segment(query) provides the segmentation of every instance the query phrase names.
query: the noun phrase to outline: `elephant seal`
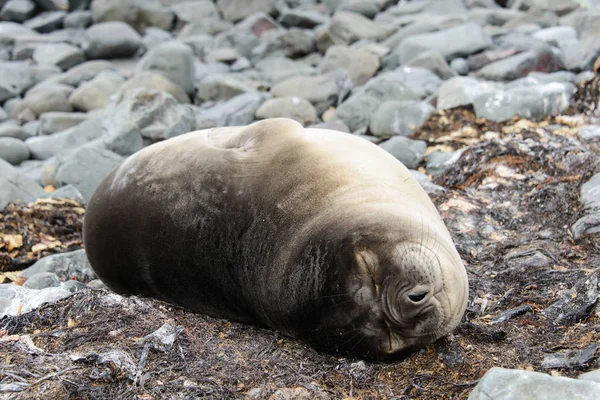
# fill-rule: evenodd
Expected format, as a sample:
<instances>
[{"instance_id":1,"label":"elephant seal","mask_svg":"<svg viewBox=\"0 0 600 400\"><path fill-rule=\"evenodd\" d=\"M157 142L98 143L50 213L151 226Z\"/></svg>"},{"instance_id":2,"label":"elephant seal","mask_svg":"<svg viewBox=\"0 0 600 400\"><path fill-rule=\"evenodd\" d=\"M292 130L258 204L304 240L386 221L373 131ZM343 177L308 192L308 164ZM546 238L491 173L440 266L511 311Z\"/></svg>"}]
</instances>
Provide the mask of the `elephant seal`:
<instances>
[{"instance_id":1,"label":"elephant seal","mask_svg":"<svg viewBox=\"0 0 600 400\"><path fill-rule=\"evenodd\" d=\"M350 134L322 129L305 129L293 120L279 118L260 121L244 127L227 127L193 132L153 144L129 157L103 180L90 200L84 220L84 244L91 266L108 287L118 293L152 297L212 316L268 327L302 340L327 353L370 360L397 360L449 333L459 322L466 307L468 287L465 268L433 203L406 167L378 146Z\"/></svg>"}]
</instances>

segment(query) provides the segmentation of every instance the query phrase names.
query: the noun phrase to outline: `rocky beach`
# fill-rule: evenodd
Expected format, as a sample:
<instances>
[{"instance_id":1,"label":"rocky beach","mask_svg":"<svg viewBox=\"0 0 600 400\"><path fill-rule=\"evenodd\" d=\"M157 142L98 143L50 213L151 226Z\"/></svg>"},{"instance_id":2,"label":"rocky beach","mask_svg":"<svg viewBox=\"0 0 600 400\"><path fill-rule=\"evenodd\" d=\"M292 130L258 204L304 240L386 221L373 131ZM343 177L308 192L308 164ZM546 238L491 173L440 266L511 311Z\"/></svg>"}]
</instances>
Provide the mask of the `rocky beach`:
<instances>
[{"instance_id":1,"label":"rocky beach","mask_svg":"<svg viewBox=\"0 0 600 400\"><path fill-rule=\"evenodd\" d=\"M600 399L600 1L586 0L35 0L0 0L0 399L160 399L164 398L329 399ZM396 363L375 363L320 354L305 344L269 330L195 314L156 300L115 295L98 280L85 257L81 234L87 202L102 179L125 158L151 144L195 130L241 125L276 117L292 118L304 126L345 131L377 144L406 165L429 194L452 235L469 275L469 307L459 327L450 335Z\"/></svg>"}]
</instances>

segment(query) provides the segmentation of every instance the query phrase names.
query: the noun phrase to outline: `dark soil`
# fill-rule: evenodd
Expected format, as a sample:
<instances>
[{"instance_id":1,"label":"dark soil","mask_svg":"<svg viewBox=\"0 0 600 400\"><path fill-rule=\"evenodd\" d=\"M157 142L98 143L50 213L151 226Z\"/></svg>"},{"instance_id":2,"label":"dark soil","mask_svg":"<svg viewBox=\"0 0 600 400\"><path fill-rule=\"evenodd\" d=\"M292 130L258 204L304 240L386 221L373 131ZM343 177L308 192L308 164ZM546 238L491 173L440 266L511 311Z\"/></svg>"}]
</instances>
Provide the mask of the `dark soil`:
<instances>
[{"instance_id":1,"label":"dark soil","mask_svg":"<svg viewBox=\"0 0 600 400\"><path fill-rule=\"evenodd\" d=\"M574 134L591 116L562 116L537 123L516 119L503 125L476 119L469 107L438 113L415 135L433 146L468 147L458 162L435 182L449 189L431 196L451 232L468 271L470 283L469 306L461 324L453 334L394 364L377 364L319 354L306 345L272 331L198 315L151 299L121 298L102 290L88 290L27 314L0 320L0 384L14 384L23 391L3 394L4 398L33 399L67 398L76 399L248 398L266 399L311 398L360 399L465 399L483 374L493 366L534 370L573 377L587 370L599 368L596 344L600 344L600 309L595 298L586 303L585 286L600 273L600 249L597 236L573 240L569 228L584 213L579 198L580 185L600 170L600 143L579 143ZM31 257L29 247L43 238L42 234L55 236L63 245L47 251L63 251L80 246L81 220L76 205L67 202L58 204L41 203L55 210L36 211L34 206L9 206L0 219L0 230L24 235L24 246L15 254L0 248L0 254L10 258L14 269L16 258ZM548 368L542 363L549 354L591 348L587 358L573 361L565 368ZM182 329L171 347L156 344L143 338L163 326ZM548 308L561 299L566 302L567 317L559 317Z\"/></svg>"}]
</instances>

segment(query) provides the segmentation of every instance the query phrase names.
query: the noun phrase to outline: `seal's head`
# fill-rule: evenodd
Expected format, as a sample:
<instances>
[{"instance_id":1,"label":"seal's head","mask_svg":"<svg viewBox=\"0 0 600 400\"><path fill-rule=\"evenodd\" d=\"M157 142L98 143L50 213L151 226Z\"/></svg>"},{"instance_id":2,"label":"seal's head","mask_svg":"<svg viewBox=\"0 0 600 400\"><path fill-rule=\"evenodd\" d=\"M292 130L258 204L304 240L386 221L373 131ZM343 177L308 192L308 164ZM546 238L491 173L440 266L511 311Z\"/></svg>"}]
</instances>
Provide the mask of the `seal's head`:
<instances>
[{"instance_id":1,"label":"seal's head","mask_svg":"<svg viewBox=\"0 0 600 400\"><path fill-rule=\"evenodd\" d=\"M336 256L336 264L343 264L346 271L345 285L338 288L338 293L329 293L321 327L328 330L332 341L326 345L341 354L360 354L364 357L381 360L402 358L449 333L459 324L467 305L468 283L465 268L444 226L433 222L417 229L381 230L368 233L353 232L344 242ZM348 329L348 320L352 320L353 331Z\"/></svg>"}]
</instances>

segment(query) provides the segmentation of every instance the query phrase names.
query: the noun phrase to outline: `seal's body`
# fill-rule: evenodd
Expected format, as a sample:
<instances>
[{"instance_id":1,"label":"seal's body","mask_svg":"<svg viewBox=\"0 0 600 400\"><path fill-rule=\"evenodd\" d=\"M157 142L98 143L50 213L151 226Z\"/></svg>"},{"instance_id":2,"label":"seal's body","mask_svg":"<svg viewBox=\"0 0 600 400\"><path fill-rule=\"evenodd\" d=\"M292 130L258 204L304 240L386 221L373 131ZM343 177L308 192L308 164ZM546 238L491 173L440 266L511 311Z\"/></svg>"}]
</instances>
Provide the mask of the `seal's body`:
<instances>
[{"instance_id":1,"label":"seal's body","mask_svg":"<svg viewBox=\"0 0 600 400\"><path fill-rule=\"evenodd\" d=\"M326 130L307 129L288 119L269 119L246 126L197 131L151 145L128 158L101 183L89 203L84 222L84 244L90 263L100 278L115 292L153 297L210 315L269 327L308 342L327 353L381 360L400 358L448 333L459 323L467 302L467 275L450 236L429 197L403 165L381 148L351 134Z\"/></svg>"}]
</instances>

